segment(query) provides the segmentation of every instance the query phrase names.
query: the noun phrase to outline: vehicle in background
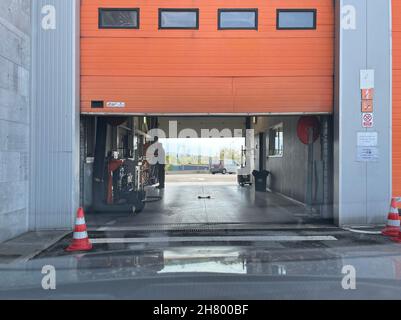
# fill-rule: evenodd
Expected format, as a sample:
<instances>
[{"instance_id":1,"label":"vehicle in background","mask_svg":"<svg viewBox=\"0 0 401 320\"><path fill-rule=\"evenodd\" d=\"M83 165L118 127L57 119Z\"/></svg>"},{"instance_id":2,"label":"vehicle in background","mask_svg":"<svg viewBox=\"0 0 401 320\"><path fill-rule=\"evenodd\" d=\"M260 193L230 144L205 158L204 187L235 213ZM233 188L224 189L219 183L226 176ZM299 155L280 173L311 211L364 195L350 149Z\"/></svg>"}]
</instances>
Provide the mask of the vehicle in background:
<instances>
[{"instance_id":1,"label":"vehicle in background","mask_svg":"<svg viewBox=\"0 0 401 320\"><path fill-rule=\"evenodd\" d=\"M240 167L239 163L238 163L234 160L220 160L218 164L213 164L210 169L210 172L213 174L219 173L224 174L235 174Z\"/></svg>"}]
</instances>

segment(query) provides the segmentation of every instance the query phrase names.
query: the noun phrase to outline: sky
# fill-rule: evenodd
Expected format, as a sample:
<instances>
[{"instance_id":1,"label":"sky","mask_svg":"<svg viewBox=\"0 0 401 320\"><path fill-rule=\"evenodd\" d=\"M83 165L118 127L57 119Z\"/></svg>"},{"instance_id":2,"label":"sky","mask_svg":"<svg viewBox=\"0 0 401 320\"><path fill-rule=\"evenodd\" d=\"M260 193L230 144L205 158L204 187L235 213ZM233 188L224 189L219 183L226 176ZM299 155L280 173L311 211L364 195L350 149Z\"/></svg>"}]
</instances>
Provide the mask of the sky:
<instances>
[{"instance_id":1,"label":"sky","mask_svg":"<svg viewBox=\"0 0 401 320\"><path fill-rule=\"evenodd\" d=\"M180 139L160 139L160 141L163 145L167 155L169 153L177 154L175 153L184 154L196 155L209 156L217 156L220 154L220 150L224 148L236 149L236 150L240 151L242 146L246 143L244 138L196 138L186 138Z\"/></svg>"}]
</instances>

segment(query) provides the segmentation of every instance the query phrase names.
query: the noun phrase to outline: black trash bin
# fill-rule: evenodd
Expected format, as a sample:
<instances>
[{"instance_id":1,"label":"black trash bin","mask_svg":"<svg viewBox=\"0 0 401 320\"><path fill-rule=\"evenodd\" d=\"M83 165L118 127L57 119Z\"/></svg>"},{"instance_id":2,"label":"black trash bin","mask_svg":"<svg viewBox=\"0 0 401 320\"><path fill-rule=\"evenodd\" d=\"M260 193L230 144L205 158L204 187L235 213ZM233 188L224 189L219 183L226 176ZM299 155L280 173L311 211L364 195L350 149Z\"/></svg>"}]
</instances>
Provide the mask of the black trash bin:
<instances>
[{"instance_id":1,"label":"black trash bin","mask_svg":"<svg viewBox=\"0 0 401 320\"><path fill-rule=\"evenodd\" d=\"M266 192L267 182L267 178L270 173L269 171L265 170L260 171L254 170L252 173L255 178L255 190L259 192Z\"/></svg>"}]
</instances>

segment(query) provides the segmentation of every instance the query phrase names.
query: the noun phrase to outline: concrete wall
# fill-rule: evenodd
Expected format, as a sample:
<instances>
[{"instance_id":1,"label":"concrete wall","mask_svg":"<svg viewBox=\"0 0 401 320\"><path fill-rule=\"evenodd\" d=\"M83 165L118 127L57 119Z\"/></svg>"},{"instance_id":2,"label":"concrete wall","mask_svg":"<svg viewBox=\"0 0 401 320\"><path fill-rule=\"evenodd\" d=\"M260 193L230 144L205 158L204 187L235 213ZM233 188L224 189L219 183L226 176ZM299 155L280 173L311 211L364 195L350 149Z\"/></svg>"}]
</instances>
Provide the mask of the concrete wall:
<instances>
[{"instance_id":1,"label":"concrete wall","mask_svg":"<svg viewBox=\"0 0 401 320\"><path fill-rule=\"evenodd\" d=\"M31 41L31 0L0 0L0 7L0 242L16 236L26 231L28 227L29 159L29 144L30 78L31 63L30 59Z\"/></svg>"},{"instance_id":2,"label":"concrete wall","mask_svg":"<svg viewBox=\"0 0 401 320\"><path fill-rule=\"evenodd\" d=\"M272 173L268 179L268 187L272 190L283 194L301 202L305 202L306 188L308 147L300 142L297 136L297 124L300 116L288 116L280 117L277 116L273 117L259 117L255 129L255 133L264 132L266 137L270 128L283 122L284 138L284 152L282 157L266 157L266 161L265 168ZM314 145L314 160L321 160L321 146L319 138ZM257 155L254 161L258 161ZM268 148L266 141L265 147Z\"/></svg>"}]
</instances>

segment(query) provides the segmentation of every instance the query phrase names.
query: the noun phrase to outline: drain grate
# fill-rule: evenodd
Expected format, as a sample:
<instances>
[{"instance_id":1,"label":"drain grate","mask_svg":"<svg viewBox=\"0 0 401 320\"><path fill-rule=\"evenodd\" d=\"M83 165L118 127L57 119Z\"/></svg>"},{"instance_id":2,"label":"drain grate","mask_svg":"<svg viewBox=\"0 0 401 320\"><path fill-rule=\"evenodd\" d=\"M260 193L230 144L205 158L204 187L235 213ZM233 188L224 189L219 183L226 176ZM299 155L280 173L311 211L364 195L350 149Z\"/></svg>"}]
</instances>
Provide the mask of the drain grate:
<instances>
[{"instance_id":1,"label":"drain grate","mask_svg":"<svg viewBox=\"0 0 401 320\"><path fill-rule=\"evenodd\" d=\"M222 232L227 231L269 231L295 231L293 230L302 231L318 230L321 232L333 231L336 227L320 226L307 226L301 227L293 224L277 226L258 224L244 224L240 223L238 224L232 223L228 224L224 223L203 223L199 224L189 223L190 224L182 223L175 223L173 224L146 224L134 226L112 226L94 227L90 228L90 231L119 231L156 232L184 232L188 233L193 232L211 232L218 231Z\"/></svg>"},{"instance_id":2,"label":"drain grate","mask_svg":"<svg viewBox=\"0 0 401 320\"><path fill-rule=\"evenodd\" d=\"M150 225L140 225L132 228L128 227L124 228L124 227L119 228L117 227L102 227L95 230L90 230L93 231L132 231L155 232L165 232L169 231L174 232L206 232L215 231L236 230L236 228L231 225L211 224L204 225L182 224L152 224Z\"/></svg>"},{"instance_id":3,"label":"drain grate","mask_svg":"<svg viewBox=\"0 0 401 320\"><path fill-rule=\"evenodd\" d=\"M168 228L166 229L142 229L137 231L156 232L167 232L165 231L176 232L189 233L198 232L202 232L219 231L225 231L221 229L214 229L210 228L206 229L198 228L187 229L189 228L179 229L174 229Z\"/></svg>"}]
</instances>

